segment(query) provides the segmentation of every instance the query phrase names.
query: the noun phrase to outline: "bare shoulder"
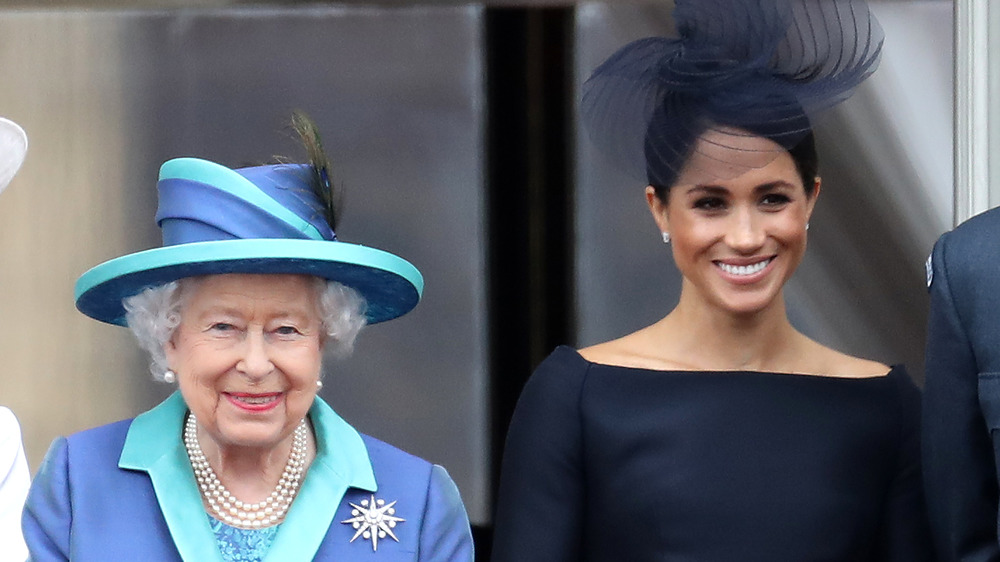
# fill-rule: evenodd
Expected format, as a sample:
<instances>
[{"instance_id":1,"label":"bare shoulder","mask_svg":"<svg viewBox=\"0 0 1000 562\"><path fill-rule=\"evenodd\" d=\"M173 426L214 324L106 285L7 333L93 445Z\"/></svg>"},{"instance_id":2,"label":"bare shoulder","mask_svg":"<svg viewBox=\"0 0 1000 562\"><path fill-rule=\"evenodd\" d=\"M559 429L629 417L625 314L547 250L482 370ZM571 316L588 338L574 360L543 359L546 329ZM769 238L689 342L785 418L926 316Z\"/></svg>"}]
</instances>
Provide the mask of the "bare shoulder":
<instances>
[{"instance_id":1,"label":"bare shoulder","mask_svg":"<svg viewBox=\"0 0 1000 562\"><path fill-rule=\"evenodd\" d=\"M653 327L648 327L617 339L593 345L579 350L579 354L586 360L592 363L640 369L663 370L683 370L691 367L678 358L680 354L674 349L670 338L658 340L653 333Z\"/></svg>"},{"instance_id":2,"label":"bare shoulder","mask_svg":"<svg viewBox=\"0 0 1000 562\"><path fill-rule=\"evenodd\" d=\"M622 364L622 361L627 360L630 355L634 354L634 344L631 340L635 334L631 334L624 337L583 348L578 351L581 356L589 362L596 363L614 365Z\"/></svg>"},{"instance_id":3,"label":"bare shoulder","mask_svg":"<svg viewBox=\"0 0 1000 562\"><path fill-rule=\"evenodd\" d=\"M815 344L817 348L816 355L817 367L816 371L831 376L850 378L864 378L884 376L888 374L891 368L883 363L846 354L819 344Z\"/></svg>"}]
</instances>

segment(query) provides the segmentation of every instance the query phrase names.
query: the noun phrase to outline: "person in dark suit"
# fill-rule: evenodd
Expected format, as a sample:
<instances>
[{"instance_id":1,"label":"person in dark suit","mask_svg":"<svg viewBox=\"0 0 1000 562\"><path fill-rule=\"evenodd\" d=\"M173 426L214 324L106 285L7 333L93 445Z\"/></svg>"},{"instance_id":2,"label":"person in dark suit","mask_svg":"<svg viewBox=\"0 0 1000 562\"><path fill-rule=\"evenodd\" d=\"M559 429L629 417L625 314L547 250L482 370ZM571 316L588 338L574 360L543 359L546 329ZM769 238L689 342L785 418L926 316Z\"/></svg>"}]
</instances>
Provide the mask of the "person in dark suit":
<instances>
[{"instance_id":1,"label":"person in dark suit","mask_svg":"<svg viewBox=\"0 0 1000 562\"><path fill-rule=\"evenodd\" d=\"M997 460L1000 453L1000 291L996 284L1000 276L1000 210L994 209L974 217L942 236L935 245L927 264L930 305L926 353L926 378L923 409L923 442L924 476L929 516L936 548L941 561L1000 561L998 541L998 483Z\"/></svg>"}]
</instances>

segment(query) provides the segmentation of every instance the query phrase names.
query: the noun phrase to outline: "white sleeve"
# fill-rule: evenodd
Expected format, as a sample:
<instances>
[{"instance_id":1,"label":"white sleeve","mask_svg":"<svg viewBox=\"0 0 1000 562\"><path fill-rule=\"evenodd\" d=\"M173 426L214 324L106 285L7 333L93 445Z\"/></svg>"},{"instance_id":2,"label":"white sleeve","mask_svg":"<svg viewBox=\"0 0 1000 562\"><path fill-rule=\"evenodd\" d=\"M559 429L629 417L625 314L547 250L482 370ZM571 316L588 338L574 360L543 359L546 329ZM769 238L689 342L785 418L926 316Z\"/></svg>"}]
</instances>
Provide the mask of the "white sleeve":
<instances>
[{"instance_id":1,"label":"white sleeve","mask_svg":"<svg viewBox=\"0 0 1000 562\"><path fill-rule=\"evenodd\" d=\"M30 483L30 476L24 452L19 424L13 413L7 407L0 407L0 545L4 545L4 556L10 556L11 560L27 560L28 553L21 530L21 515Z\"/></svg>"}]
</instances>

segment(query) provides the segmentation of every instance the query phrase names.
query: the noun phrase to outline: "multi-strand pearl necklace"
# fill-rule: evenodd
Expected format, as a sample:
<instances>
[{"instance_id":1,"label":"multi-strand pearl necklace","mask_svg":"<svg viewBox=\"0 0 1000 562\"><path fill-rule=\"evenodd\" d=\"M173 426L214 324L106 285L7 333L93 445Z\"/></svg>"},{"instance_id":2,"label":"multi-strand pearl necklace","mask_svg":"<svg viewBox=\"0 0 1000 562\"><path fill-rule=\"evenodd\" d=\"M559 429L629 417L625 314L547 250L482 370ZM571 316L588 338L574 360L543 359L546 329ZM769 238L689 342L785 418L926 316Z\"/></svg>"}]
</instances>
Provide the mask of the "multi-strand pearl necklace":
<instances>
[{"instance_id":1,"label":"multi-strand pearl necklace","mask_svg":"<svg viewBox=\"0 0 1000 562\"><path fill-rule=\"evenodd\" d=\"M193 413L188 416L184 432L184 444L202 495L214 514L222 521L231 526L245 528L261 528L275 525L282 520L299 488L306 463L308 429L304 419L295 430L290 456L275 490L263 502L250 504L239 500L225 488L207 460L198 442L196 420Z\"/></svg>"}]
</instances>

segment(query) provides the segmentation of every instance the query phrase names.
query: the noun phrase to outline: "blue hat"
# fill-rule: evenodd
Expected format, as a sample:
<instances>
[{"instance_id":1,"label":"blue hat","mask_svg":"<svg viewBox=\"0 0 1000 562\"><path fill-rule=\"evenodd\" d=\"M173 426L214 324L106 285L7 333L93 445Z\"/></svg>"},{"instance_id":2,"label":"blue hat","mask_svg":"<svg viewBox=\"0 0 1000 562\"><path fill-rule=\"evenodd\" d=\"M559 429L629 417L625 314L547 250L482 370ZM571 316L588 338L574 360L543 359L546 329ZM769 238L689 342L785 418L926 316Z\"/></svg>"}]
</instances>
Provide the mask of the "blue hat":
<instances>
[{"instance_id":1,"label":"blue hat","mask_svg":"<svg viewBox=\"0 0 1000 562\"><path fill-rule=\"evenodd\" d=\"M382 250L338 241L310 184L313 167L303 164L283 164L235 169L197 158L178 158L162 164L158 185L159 203L156 219L164 238L162 247L114 258L89 270L76 281L75 294L77 309L96 320L124 326L126 314L121 301L146 289L191 276L233 273L256 273L305 274L336 281L357 290L366 300L368 323L382 322L405 314L417 304L424 288L421 273L404 259Z\"/></svg>"}]
</instances>

